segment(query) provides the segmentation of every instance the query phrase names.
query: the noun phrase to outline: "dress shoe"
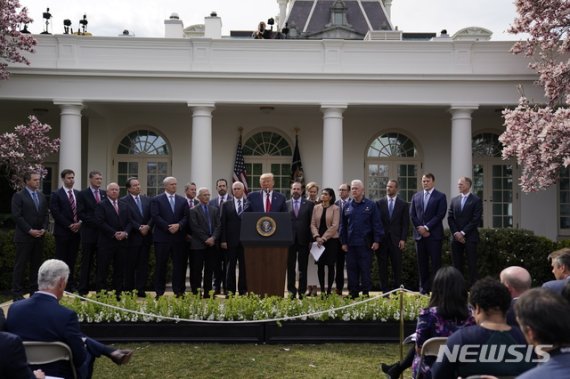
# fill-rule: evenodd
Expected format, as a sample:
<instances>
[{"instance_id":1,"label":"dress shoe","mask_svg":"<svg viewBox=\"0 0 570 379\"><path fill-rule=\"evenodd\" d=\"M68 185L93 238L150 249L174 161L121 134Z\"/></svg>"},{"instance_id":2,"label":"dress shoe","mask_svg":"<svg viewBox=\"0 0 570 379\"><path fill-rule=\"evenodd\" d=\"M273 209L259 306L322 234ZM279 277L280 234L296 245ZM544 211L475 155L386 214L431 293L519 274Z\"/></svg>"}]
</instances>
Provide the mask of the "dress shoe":
<instances>
[{"instance_id":1,"label":"dress shoe","mask_svg":"<svg viewBox=\"0 0 570 379\"><path fill-rule=\"evenodd\" d=\"M342 294L342 290L337 288L338 289L335 289L336 294L341 296Z\"/></svg>"},{"instance_id":2,"label":"dress shoe","mask_svg":"<svg viewBox=\"0 0 570 379\"><path fill-rule=\"evenodd\" d=\"M130 360L133 353L133 352L134 351L125 349L126 350L118 349L110 353L109 357L115 364L120 365L127 364Z\"/></svg>"}]
</instances>

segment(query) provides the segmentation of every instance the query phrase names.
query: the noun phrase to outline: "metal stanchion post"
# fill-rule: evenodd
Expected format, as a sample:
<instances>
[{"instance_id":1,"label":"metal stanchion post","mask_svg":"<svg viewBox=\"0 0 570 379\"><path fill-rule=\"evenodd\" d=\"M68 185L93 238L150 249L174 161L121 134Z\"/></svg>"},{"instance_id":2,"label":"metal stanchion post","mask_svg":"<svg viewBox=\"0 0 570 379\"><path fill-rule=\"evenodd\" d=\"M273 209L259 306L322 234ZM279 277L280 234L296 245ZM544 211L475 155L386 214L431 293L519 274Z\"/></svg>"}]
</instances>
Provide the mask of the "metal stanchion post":
<instances>
[{"instance_id":1,"label":"metal stanchion post","mask_svg":"<svg viewBox=\"0 0 570 379\"><path fill-rule=\"evenodd\" d=\"M404 287L402 284L399 289L400 301L400 362L402 362L404 357L403 354L404 354L403 350L404 334ZM400 379L404 376L400 375Z\"/></svg>"}]
</instances>

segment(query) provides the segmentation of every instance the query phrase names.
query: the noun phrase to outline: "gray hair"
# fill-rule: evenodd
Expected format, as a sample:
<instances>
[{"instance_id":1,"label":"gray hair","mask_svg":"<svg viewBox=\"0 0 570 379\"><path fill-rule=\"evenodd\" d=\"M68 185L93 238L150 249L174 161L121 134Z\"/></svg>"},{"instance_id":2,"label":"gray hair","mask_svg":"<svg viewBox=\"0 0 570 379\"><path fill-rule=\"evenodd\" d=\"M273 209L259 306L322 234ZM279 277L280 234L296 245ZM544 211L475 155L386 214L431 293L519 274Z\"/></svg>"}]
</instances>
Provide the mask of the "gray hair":
<instances>
[{"instance_id":1,"label":"gray hair","mask_svg":"<svg viewBox=\"0 0 570 379\"><path fill-rule=\"evenodd\" d=\"M174 180L175 182L176 180L176 178L171 176L169 176L163 179L163 185L165 186L170 183L170 182Z\"/></svg>"},{"instance_id":2,"label":"gray hair","mask_svg":"<svg viewBox=\"0 0 570 379\"><path fill-rule=\"evenodd\" d=\"M44 262L40 267L38 273L38 286L39 290L55 289L59 281L63 278L67 282L69 275L70 271L68 265L64 262L60 260L54 259L49 259Z\"/></svg>"}]
</instances>

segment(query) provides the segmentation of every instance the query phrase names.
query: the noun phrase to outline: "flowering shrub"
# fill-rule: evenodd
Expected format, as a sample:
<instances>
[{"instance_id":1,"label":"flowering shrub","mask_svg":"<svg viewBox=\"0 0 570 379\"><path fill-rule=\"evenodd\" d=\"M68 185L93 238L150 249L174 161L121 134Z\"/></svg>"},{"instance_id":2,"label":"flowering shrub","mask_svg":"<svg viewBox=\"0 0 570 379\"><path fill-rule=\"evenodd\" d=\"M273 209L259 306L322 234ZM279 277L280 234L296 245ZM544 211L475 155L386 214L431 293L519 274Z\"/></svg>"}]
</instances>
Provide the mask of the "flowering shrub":
<instances>
[{"instance_id":1,"label":"flowering shrub","mask_svg":"<svg viewBox=\"0 0 570 379\"><path fill-rule=\"evenodd\" d=\"M204 300L198 295L187 294L181 298L164 296L156 300L149 295L143 300L138 300L135 294L123 295L119 301L113 292L101 292L90 297L101 304L89 301L82 301L78 298L63 297L61 304L77 312L80 322L94 323L109 322L164 322L168 318L179 320L234 321L279 320L291 318L302 320L316 320L320 321L337 320L349 321L353 320L364 321L398 321L400 317L400 294L393 294L388 298L367 299L361 298L355 301L333 295L327 298L311 297L300 300L276 297L261 298L257 295L235 296L222 300L212 298ZM404 320L415 321L421 309L427 306L428 297L405 293L404 298ZM138 313L127 312L123 309L134 311Z\"/></svg>"},{"instance_id":2,"label":"flowering shrub","mask_svg":"<svg viewBox=\"0 0 570 379\"><path fill-rule=\"evenodd\" d=\"M16 12L20 5L19 0L0 0L0 80L8 79L9 73L7 70L7 62L13 62L29 64L28 59L20 53L23 51L34 52L33 48L37 43L31 34L24 34L20 32L20 28L25 24L32 22L32 19L28 17L26 8L22 8L20 12Z\"/></svg>"},{"instance_id":3,"label":"flowering shrub","mask_svg":"<svg viewBox=\"0 0 570 379\"><path fill-rule=\"evenodd\" d=\"M47 124L43 124L34 116L29 116L29 125L20 125L16 126L13 133L4 133L0 135L0 166L6 170L10 181L12 185L15 189L22 187L23 183L22 176L25 171L42 171L45 158L59 150L60 139L51 139L48 135L52 128Z\"/></svg>"},{"instance_id":4,"label":"flowering shrub","mask_svg":"<svg viewBox=\"0 0 570 379\"><path fill-rule=\"evenodd\" d=\"M515 43L511 51L516 54L522 53L536 60L528 65L539 74L538 83L544 87L545 96L549 104L543 107L531 106L527 97L522 97L514 110L507 110L503 112L506 130L499 139L504 144L503 159L515 158L522 167L520 183L523 191L528 192L544 189L556 183L559 177L560 168L570 166L570 80L570 38L568 31L570 24L570 2L566 0L548 0L544 1L516 0L516 6L518 15L509 29L510 33L528 33L529 39Z\"/></svg>"}]
</instances>

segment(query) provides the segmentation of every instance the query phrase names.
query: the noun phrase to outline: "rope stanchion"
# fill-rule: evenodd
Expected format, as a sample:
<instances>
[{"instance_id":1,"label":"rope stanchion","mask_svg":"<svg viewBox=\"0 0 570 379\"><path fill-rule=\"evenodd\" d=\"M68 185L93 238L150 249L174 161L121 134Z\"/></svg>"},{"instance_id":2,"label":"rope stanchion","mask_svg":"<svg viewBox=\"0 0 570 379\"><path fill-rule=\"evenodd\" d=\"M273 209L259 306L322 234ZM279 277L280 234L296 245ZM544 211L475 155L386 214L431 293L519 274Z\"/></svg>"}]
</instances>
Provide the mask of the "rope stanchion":
<instances>
[{"instance_id":1,"label":"rope stanchion","mask_svg":"<svg viewBox=\"0 0 570 379\"><path fill-rule=\"evenodd\" d=\"M405 289L396 289L376 296L371 297L342 306L295 316L282 317L270 319L256 320L205 320L187 319L168 316L157 315L107 304L93 299L67 292L65 292L65 295L73 298L77 298L81 300L119 311L138 315L143 317L159 319L160 320L168 320L178 322L184 322L210 324L252 324L274 322L279 322L307 318L320 315L322 314L345 309L376 300L381 297L384 297L393 293L403 291L401 292L416 293ZM402 312L400 312L400 317L403 317Z\"/></svg>"},{"instance_id":2,"label":"rope stanchion","mask_svg":"<svg viewBox=\"0 0 570 379\"><path fill-rule=\"evenodd\" d=\"M402 284L399 289L400 303L400 356L400 362L404 361L403 360L403 352L404 330L404 291L405 289Z\"/></svg>"}]
</instances>

